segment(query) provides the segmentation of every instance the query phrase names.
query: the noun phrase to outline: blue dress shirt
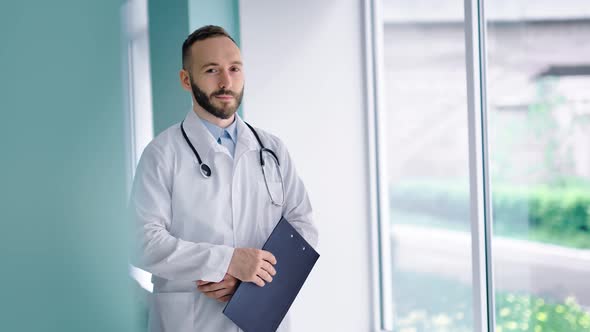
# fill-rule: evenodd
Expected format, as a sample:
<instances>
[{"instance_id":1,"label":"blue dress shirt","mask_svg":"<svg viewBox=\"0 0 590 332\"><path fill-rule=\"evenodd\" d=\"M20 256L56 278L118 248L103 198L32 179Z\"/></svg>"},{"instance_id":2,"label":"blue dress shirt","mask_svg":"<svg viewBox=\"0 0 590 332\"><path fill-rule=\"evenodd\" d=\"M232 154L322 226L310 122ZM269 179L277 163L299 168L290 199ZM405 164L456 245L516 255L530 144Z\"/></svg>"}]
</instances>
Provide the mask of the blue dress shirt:
<instances>
[{"instance_id":1,"label":"blue dress shirt","mask_svg":"<svg viewBox=\"0 0 590 332\"><path fill-rule=\"evenodd\" d=\"M201 119L205 126L210 132L213 136L217 143L225 147L233 158L234 157L235 147L237 143L237 127L235 117L232 124L225 129L218 126L206 120L201 118Z\"/></svg>"}]
</instances>

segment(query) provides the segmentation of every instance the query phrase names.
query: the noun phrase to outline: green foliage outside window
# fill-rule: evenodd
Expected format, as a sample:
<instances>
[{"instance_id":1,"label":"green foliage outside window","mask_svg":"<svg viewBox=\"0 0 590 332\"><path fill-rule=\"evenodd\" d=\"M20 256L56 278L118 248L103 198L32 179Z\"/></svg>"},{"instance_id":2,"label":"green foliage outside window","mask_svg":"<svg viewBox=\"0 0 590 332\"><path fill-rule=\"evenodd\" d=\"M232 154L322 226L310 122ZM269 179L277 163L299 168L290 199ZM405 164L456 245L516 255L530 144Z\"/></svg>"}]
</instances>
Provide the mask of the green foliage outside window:
<instances>
[{"instance_id":1,"label":"green foliage outside window","mask_svg":"<svg viewBox=\"0 0 590 332\"><path fill-rule=\"evenodd\" d=\"M590 332L590 313L583 310L574 298L567 298L563 303L546 303L544 299L528 295L518 295L510 293L498 293L496 297L496 332L508 332L512 331L533 332ZM396 330L400 332L464 332L471 331L471 327L468 322L472 320L463 310L454 311L450 307L448 312L429 312L425 310L413 310L403 317L398 318Z\"/></svg>"},{"instance_id":2,"label":"green foliage outside window","mask_svg":"<svg viewBox=\"0 0 590 332\"><path fill-rule=\"evenodd\" d=\"M575 299L571 297L565 299L564 303L547 303L544 299L537 297L525 295L501 294L496 301L497 313L496 311L497 332L517 331L546 332L575 332L590 331L590 313L582 309Z\"/></svg>"},{"instance_id":3,"label":"green foliage outside window","mask_svg":"<svg viewBox=\"0 0 590 332\"><path fill-rule=\"evenodd\" d=\"M581 180L562 186L545 186L523 187L505 185L494 187L492 194L494 229L495 234L579 248L590 248L590 184ZM431 216L437 220L440 226L452 228L460 225L464 226L469 224L469 186L465 184L449 183L429 181L408 181L391 187L391 209L399 211L418 211L422 214ZM394 222L405 222L399 219Z\"/></svg>"},{"instance_id":4,"label":"green foliage outside window","mask_svg":"<svg viewBox=\"0 0 590 332\"><path fill-rule=\"evenodd\" d=\"M395 331L402 332L471 332L473 328L473 317L471 291L469 287L459 282L420 273L401 272L397 271L394 276L397 287L394 293L395 302L397 306L394 319ZM589 308L584 308L579 305L575 298L571 297L560 300L540 297L527 294L498 291L495 296L496 332L590 332L590 313Z\"/></svg>"}]
</instances>

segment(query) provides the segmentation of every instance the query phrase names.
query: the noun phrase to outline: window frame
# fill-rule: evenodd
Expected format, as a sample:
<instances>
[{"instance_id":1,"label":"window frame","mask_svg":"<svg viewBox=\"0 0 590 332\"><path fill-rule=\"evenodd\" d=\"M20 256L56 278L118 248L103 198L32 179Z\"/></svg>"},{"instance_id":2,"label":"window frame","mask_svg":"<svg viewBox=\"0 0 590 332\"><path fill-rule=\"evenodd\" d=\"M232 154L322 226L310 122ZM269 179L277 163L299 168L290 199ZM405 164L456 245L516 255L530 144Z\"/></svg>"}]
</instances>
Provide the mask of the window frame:
<instances>
[{"instance_id":1,"label":"window frame","mask_svg":"<svg viewBox=\"0 0 590 332\"><path fill-rule=\"evenodd\" d=\"M144 149L153 138L153 125L152 88L150 62L147 0L127 0L121 6L120 16L122 33L121 43L123 52L121 58L122 67L123 95L125 99L124 119L125 133L126 169L126 179L127 197L131 193L135 170ZM129 274L142 288L151 293L154 289L151 280L151 274L134 266L129 263Z\"/></svg>"}]
</instances>

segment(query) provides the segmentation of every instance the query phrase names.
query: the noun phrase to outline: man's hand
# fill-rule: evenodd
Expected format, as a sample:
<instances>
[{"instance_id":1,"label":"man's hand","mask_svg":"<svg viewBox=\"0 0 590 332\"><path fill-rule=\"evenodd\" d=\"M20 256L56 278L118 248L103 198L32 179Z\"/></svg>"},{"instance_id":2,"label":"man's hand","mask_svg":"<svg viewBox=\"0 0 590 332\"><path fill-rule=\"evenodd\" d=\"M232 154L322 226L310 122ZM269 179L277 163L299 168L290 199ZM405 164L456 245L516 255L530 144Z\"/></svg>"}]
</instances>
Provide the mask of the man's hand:
<instances>
[{"instance_id":1,"label":"man's hand","mask_svg":"<svg viewBox=\"0 0 590 332\"><path fill-rule=\"evenodd\" d=\"M208 282L200 280L196 281L197 287L198 290L208 297L221 302L228 302L235 291L237 287L238 283L238 279L228 274L226 274L222 281L216 283L214 282Z\"/></svg>"},{"instance_id":2,"label":"man's hand","mask_svg":"<svg viewBox=\"0 0 590 332\"><path fill-rule=\"evenodd\" d=\"M273 279L272 277L276 275L276 271L273 265L277 263L276 258L271 253L267 251L249 248L235 248L229 267L228 273L233 276L242 281L248 282L252 282L261 287L265 286L265 282L271 283Z\"/></svg>"}]
</instances>

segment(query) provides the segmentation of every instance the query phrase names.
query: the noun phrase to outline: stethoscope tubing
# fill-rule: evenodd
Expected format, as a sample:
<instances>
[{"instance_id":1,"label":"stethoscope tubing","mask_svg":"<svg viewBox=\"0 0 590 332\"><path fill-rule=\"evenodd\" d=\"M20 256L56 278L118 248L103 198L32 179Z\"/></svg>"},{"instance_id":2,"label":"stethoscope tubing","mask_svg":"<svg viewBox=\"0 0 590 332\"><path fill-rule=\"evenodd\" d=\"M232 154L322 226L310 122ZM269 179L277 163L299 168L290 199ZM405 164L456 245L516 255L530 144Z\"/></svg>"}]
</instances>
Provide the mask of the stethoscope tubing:
<instances>
[{"instance_id":1,"label":"stethoscope tubing","mask_svg":"<svg viewBox=\"0 0 590 332\"><path fill-rule=\"evenodd\" d=\"M260 146L259 155L259 160L262 171L266 189L269 196L272 204L279 207L283 205L285 198L285 194L284 183L279 160L277 156L274 151L265 147L262 142L256 130L249 124L246 121L245 123L254 135L257 141ZM269 152L277 165L277 169L279 174L281 186L282 194L282 202L276 202L273 197L269 188L265 171L264 169L265 163L263 156L263 152ZM185 130L183 125L184 121L182 121L180 126L182 134L185 140L186 141L196 157L199 164L199 168L200 172L205 178L209 178L212 174L212 170L207 164L203 162L198 152L188 137Z\"/></svg>"}]
</instances>

